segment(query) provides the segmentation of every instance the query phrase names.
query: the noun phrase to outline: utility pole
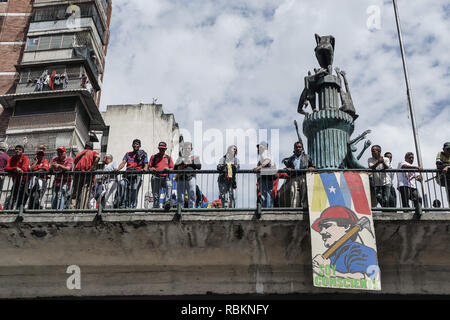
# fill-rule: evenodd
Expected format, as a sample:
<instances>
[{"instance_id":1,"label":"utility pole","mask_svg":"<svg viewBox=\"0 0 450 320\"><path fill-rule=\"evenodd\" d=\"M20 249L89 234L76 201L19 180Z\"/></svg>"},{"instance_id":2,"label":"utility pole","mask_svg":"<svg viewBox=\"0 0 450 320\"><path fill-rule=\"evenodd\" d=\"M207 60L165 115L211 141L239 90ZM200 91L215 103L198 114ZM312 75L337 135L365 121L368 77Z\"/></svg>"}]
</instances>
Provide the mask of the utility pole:
<instances>
[{"instance_id":1,"label":"utility pole","mask_svg":"<svg viewBox=\"0 0 450 320\"><path fill-rule=\"evenodd\" d=\"M397 0L393 0L393 4L398 34L401 53L403 65L405 79L407 91L407 95L410 115L411 119L416 152L417 156L417 160L419 167L423 168L422 158L418 133L415 116L414 105L413 107L412 96L409 79L403 42L398 11ZM428 207L428 201L427 196L425 193L424 187L422 182L420 182L422 193L424 200L425 207ZM419 215L422 213L419 207Z\"/></svg>"},{"instance_id":2,"label":"utility pole","mask_svg":"<svg viewBox=\"0 0 450 320\"><path fill-rule=\"evenodd\" d=\"M418 165L423 168L423 165L421 152L418 134L413 103L412 100L412 96L409 79L404 48L401 30L399 18L397 5L397 1L393 0L393 3L398 34L402 59L405 79L407 91L407 95L410 115L412 124L412 127L417 157Z\"/></svg>"}]
</instances>

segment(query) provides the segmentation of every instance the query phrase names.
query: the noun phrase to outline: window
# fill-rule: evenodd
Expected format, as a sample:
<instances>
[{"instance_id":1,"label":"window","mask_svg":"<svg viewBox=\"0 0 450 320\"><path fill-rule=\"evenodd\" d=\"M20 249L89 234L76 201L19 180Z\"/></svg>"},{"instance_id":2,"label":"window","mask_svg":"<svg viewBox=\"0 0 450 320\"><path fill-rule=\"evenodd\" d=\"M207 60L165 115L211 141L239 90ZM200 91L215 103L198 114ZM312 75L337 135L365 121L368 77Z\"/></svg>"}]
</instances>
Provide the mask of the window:
<instances>
[{"instance_id":1,"label":"window","mask_svg":"<svg viewBox=\"0 0 450 320\"><path fill-rule=\"evenodd\" d=\"M45 37L40 37L39 41L38 50L44 50L49 49L50 46L51 36L43 36Z\"/></svg>"},{"instance_id":2,"label":"window","mask_svg":"<svg viewBox=\"0 0 450 320\"><path fill-rule=\"evenodd\" d=\"M28 38L27 46L27 50L33 51L38 49L39 38L37 37L33 37L35 38Z\"/></svg>"},{"instance_id":3,"label":"window","mask_svg":"<svg viewBox=\"0 0 450 320\"><path fill-rule=\"evenodd\" d=\"M61 48L61 45L63 36L61 35L55 35L57 36L52 36L50 47L50 49L57 49Z\"/></svg>"},{"instance_id":4,"label":"window","mask_svg":"<svg viewBox=\"0 0 450 320\"><path fill-rule=\"evenodd\" d=\"M72 34L65 34L63 37L62 44L61 48L71 48L73 45L73 41L74 35Z\"/></svg>"},{"instance_id":5,"label":"window","mask_svg":"<svg viewBox=\"0 0 450 320\"><path fill-rule=\"evenodd\" d=\"M73 42L74 34L59 34L59 35L32 37L28 38L26 51L48 50L51 49L70 48L73 46Z\"/></svg>"}]
</instances>

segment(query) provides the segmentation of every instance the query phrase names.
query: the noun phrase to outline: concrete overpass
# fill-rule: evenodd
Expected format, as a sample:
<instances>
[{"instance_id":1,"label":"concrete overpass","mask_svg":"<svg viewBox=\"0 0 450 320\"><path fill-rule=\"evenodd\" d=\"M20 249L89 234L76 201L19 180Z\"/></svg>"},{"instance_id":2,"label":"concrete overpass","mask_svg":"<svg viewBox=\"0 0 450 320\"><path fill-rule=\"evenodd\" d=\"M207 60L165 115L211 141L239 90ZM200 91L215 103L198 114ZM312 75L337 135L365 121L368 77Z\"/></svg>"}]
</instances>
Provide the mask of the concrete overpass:
<instances>
[{"instance_id":1,"label":"concrete overpass","mask_svg":"<svg viewBox=\"0 0 450 320\"><path fill-rule=\"evenodd\" d=\"M299 295L336 293L344 295L362 293L356 290L314 288L312 284L311 253L308 215L301 212L264 211L260 219L256 218L254 212L212 212L192 211L183 213L181 220L174 219L173 213L105 213L102 221L95 220L93 214L24 214L22 223L15 222L16 215L0 215L0 298L19 298L87 296L158 296L224 294L260 294L264 295L285 294ZM388 213L374 212L374 216L382 289L379 293L363 293L375 295L450 295L450 212L424 213L421 220L412 220L412 213ZM67 280L74 274L66 272L71 264L80 267L80 289L68 289Z\"/></svg>"}]
</instances>

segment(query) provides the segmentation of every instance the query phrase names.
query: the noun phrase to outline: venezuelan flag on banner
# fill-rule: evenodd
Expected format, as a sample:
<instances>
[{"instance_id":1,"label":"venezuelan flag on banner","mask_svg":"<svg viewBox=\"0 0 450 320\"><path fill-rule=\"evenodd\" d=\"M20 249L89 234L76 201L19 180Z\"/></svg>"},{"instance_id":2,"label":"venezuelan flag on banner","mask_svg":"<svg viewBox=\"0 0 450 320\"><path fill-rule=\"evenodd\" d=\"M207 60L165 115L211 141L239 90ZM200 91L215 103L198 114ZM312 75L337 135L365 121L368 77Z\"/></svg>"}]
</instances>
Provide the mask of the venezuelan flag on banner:
<instances>
[{"instance_id":1,"label":"venezuelan flag on banner","mask_svg":"<svg viewBox=\"0 0 450 320\"><path fill-rule=\"evenodd\" d=\"M370 187L368 174L364 172L326 172L322 173L306 173L309 210L313 280L314 287L329 288L367 290L381 291L380 270L377 257L377 253L374 224L370 204Z\"/></svg>"},{"instance_id":2,"label":"venezuelan flag on banner","mask_svg":"<svg viewBox=\"0 0 450 320\"><path fill-rule=\"evenodd\" d=\"M337 172L333 173L326 173L314 174L314 179L312 197L311 210L315 212L322 212L325 208L333 206L341 206L351 208L357 213L367 215L371 215L371 211L361 175L355 172Z\"/></svg>"}]
</instances>

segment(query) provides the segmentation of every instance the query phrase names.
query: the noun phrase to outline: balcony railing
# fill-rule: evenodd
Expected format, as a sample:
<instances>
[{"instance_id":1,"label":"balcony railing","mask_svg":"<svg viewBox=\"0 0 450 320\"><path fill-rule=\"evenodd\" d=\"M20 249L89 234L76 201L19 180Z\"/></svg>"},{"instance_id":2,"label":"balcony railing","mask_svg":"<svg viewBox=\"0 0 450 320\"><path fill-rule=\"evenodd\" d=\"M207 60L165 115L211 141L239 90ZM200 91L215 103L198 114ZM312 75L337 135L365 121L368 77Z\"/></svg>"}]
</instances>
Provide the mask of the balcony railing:
<instances>
[{"instance_id":1,"label":"balcony railing","mask_svg":"<svg viewBox=\"0 0 450 320\"><path fill-rule=\"evenodd\" d=\"M20 174L0 173L0 202L2 206L0 213L24 214L51 213L93 213L100 215L109 213L154 212L163 212L180 214L184 211L200 210L205 211L255 211L258 215L266 211L285 211L308 212L305 206L293 204L291 182L292 176L305 177L306 170L297 170L289 171L279 170L275 176L268 176L248 170L237 170L235 183L223 177L219 179L220 172L212 170L181 171L129 171L107 172L103 171L81 172L25 172ZM389 201L383 204L381 191L371 186L372 210L380 212L413 212L417 214L450 211L449 200L450 176L436 170L409 171L405 170L386 170L382 173L400 175L411 173L422 178L413 179L413 187L407 191L394 185L389 190ZM270 187L271 205L264 200L264 188ZM374 173L369 170L350 170L354 171ZM320 173L330 171L316 170Z\"/></svg>"},{"instance_id":2,"label":"balcony railing","mask_svg":"<svg viewBox=\"0 0 450 320\"><path fill-rule=\"evenodd\" d=\"M99 75L98 69L96 65L93 60L90 49L86 47L80 47L76 48L73 48L73 57L79 57L83 58L87 61L89 66L91 69L94 76L97 81L98 79L98 73Z\"/></svg>"}]
</instances>

